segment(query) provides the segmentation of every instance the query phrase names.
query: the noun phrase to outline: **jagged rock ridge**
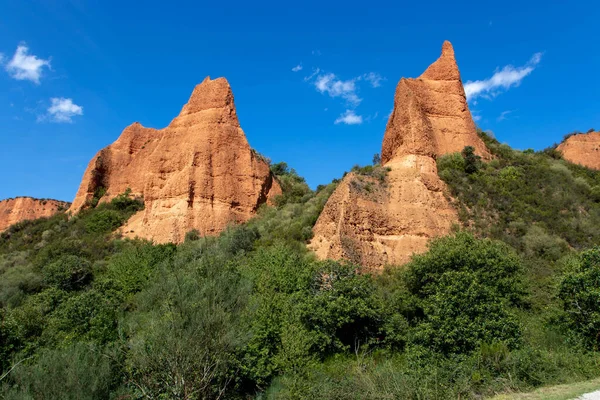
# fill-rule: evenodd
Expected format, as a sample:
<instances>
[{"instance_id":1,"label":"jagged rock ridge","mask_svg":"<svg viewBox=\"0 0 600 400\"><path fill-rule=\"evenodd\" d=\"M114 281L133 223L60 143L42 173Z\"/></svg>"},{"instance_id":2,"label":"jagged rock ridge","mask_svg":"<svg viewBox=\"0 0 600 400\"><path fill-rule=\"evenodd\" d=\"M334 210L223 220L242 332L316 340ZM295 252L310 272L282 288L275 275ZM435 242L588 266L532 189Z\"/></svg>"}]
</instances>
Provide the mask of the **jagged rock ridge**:
<instances>
[{"instance_id":1,"label":"jagged rock ridge","mask_svg":"<svg viewBox=\"0 0 600 400\"><path fill-rule=\"evenodd\" d=\"M0 233L12 225L25 220L32 220L44 217L49 217L59 212L67 209L71 203L50 199L38 199L30 197L17 197L0 201Z\"/></svg>"},{"instance_id":2,"label":"jagged rock ridge","mask_svg":"<svg viewBox=\"0 0 600 400\"><path fill-rule=\"evenodd\" d=\"M571 135L560 144L556 149L562 154L563 158L573 163L579 164L592 169L600 170L600 132L596 131L592 131L590 132Z\"/></svg>"},{"instance_id":3,"label":"jagged rock ridge","mask_svg":"<svg viewBox=\"0 0 600 400\"><path fill-rule=\"evenodd\" d=\"M267 161L251 149L238 121L232 91L226 79L220 78L213 80L207 77L202 83L196 86L188 102L177 117L164 129L145 128L137 122L126 128L115 142L98 153L90 162L70 211L75 213L82 209L95 194L105 191L100 201L108 201L130 188L132 195L144 198L145 209L134 215L121 230L126 236L146 238L158 243L183 241L186 232L196 228L202 235L217 234L229 224L246 221L254 215L258 207L282 191L271 173Z\"/></svg>"},{"instance_id":4,"label":"jagged rock ridge","mask_svg":"<svg viewBox=\"0 0 600 400\"><path fill-rule=\"evenodd\" d=\"M389 170L384 184L379 184L376 190L365 191L365 181L378 184L370 178L351 173L345 177L327 203L314 228L314 237L310 245L319 258L347 259L375 269L388 265L399 265L408 261L412 254L425 251L430 238L448 234L454 224L458 223L457 213L450 204L446 186L437 173L436 156L462 151L465 146L473 146L477 154L488 160L491 155L478 135L468 107L453 49L450 42L444 42L441 56L417 79L401 79L395 92L394 108L387 125L382 146L382 164Z\"/></svg>"}]
</instances>

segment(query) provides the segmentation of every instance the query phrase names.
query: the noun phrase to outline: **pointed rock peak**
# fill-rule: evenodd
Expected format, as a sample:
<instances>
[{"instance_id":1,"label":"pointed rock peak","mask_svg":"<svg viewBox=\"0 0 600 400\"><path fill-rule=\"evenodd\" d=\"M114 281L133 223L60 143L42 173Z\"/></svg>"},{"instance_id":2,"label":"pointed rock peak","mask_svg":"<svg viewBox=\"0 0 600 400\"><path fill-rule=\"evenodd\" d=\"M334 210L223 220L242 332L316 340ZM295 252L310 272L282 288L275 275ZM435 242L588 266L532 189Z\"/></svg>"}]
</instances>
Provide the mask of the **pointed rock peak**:
<instances>
[{"instance_id":1,"label":"pointed rock peak","mask_svg":"<svg viewBox=\"0 0 600 400\"><path fill-rule=\"evenodd\" d=\"M444 41L442 48L442 57L450 57L454 58L454 50L452 45L451 42L447 41Z\"/></svg>"},{"instance_id":2,"label":"pointed rock peak","mask_svg":"<svg viewBox=\"0 0 600 400\"><path fill-rule=\"evenodd\" d=\"M442 80L460 80L460 73L455 59L453 45L448 41L444 41L442 48L442 54L434 63L430 65L424 73L420 77L421 79Z\"/></svg>"},{"instance_id":3,"label":"pointed rock peak","mask_svg":"<svg viewBox=\"0 0 600 400\"><path fill-rule=\"evenodd\" d=\"M212 80L207 76L202 82L195 87L187 104L183 108L180 114L180 116L192 114L201 111L213 108L234 108L233 101L233 94L230 86L228 82L225 78L219 78Z\"/></svg>"},{"instance_id":4,"label":"pointed rock peak","mask_svg":"<svg viewBox=\"0 0 600 400\"><path fill-rule=\"evenodd\" d=\"M138 121L136 121L125 128L125 130L137 129L144 128L144 126Z\"/></svg>"}]
</instances>

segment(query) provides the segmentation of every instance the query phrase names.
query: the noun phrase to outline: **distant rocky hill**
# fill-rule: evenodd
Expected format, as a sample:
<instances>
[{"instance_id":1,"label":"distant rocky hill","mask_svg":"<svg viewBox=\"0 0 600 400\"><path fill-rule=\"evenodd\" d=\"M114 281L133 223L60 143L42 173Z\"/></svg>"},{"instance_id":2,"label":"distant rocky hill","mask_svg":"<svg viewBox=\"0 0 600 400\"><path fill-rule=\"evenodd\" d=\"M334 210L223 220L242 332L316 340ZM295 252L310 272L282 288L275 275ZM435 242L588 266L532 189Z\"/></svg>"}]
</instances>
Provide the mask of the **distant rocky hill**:
<instances>
[{"instance_id":1,"label":"distant rocky hill","mask_svg":"<svg viewBox=\"0 0 600 400\"><path fill-rule=\"evenodd\" d=\"M44 217L50 217L58 212L66 210L70 205L70 203L57 200L47 199L38 199L30 197L17 197L0 201L0 233L12 225L25 220L32 220Z\"/></svg>"},{"instance_id":2,"label":"distant rocky hill","mask_svg":"<svg viewBox=\"0 0 600 400\"><path fill-rule=\"evenodd\" d=\"M490 159L491 155L478 135L468 107L452 45L447 41L443 44L441 56L419 78L413 79L402 78L398 84L395 95L393 111L388 122L383 141L381 155L383 167L376 175L351 173L344 178L326 205L314 228L314 237L310 246L320 258L346 259L373 268L379 268L389 264L402 264L408 261L413 253L424 252L431 238L448 234L453 224L458 223L457 214L449 202L446 187L437 174L436 157L444 154L462 151L465 146L472 146L483 159Z\"/></svg>"},{"instance_id":3,"label":"distant rocky hill","mask_svg":"<svg viewBox=\"0 0 600 400\"><path fill-rule=\"evenodd\" d=\"M254 215L259 206L282 192L270 171L268 162L250 148L237 117L232 90L225 78L212 79L207 78L196 86L188 102L177 117L164 129L145 128L137 122L126 128L115 142L102 150L90 161L70 211L76 214L94 199L105 202L130 189L131 195L143 197L145 209L134 215L123 228L124 236L146 238L158 243L183 241L186 233L195 228L202 235L218 234L230 223L245 222Z\"/></svg>"},{"instance_id":4,"label":"distant rocky hill","mask_svg":"<svg viewBox=\"0 0 600 400\"><path fill-rule=\"evenodd\" d=\"M563 158L573 163L582 165L589 168L600 170L600 132L596 131L590 131L592 132L574 134L569 136L555 149L562 154Z\"/></svg>"}]
</instances>

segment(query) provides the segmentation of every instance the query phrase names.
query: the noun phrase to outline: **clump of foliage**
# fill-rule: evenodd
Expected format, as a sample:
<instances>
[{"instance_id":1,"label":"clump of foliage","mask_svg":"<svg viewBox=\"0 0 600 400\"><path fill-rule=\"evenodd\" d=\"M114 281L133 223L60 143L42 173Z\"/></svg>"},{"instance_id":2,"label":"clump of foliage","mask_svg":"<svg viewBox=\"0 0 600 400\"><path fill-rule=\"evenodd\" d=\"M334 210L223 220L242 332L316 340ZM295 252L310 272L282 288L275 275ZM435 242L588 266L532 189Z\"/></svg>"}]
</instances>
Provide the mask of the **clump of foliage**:
<instances>
[{"instance_id":1,"label":"clump of foliage","mask_svg":"<svg viewBox=\"0 0 600 400\"><path fill-rule=\"evenodd\" d=\"M298 175L294 169L290 169L286 162L282 162L271 165L271 171L276 177L282 189L282 194L276 197L274 201L275 205L280 207L288 203L306 202L311 196L312 192L303 178Z\"/></svg>"},{"instance_id":2,"label":"clump of foliage","mask_svg":"<svg viewBox=\"0 0 600 400\"><path fill-rule=\"evenodd\" d=\"M597 351L600 347L600 247L595 247L583 252L576 257L570 259L569 265L562 277L559 286L559 297L562 303L566 322L568 327L581 338L585 345Z\"/></svg>"},{"instance_id":3,"label":"clump of foliage","mask_svg":"<svg viewBox=\"0 0 600 400\"><path fill-rule=\"evenodd\" d=\"M407 343L435 350L443 354L460 354L468 353L487 343L503 343L510 348L517 348L521 338L521 329L517 317L517 308L523 304L524 292L522 262L513 250L501 242L475 239L472 234L461 232L433 241L429 252L414 257L404 270L391 272L400 282L395 284L390 296L391 321L405 321L407 332L396 332L397 326L388 327L394 334L387 339L394 345Z\"/></svg>"},{"instance_id":4,"label":"clump of foliage","mask_svg":"<svg viewBox=\"0 0 600 400\"><path fill-rule=\"evenodd\" d=\"M352 167L351 172L352 172L360 176L372 177L379 181L380 183L384 183L390 169L389 167L383 167L378 164L372 165L367 165L363 167L356 165Z\"/></svg>"},{"instance_id":5,"label":"clump of foliage","mask_svg":"<svg viewBox=\"0 0 600 400\"><path fill-rule=\"evenodd\" d=\"M380 165L381 163L381 157L379 153L375 153L373 157L372 162L373 165Z\"/></svg>"}]
</instances>

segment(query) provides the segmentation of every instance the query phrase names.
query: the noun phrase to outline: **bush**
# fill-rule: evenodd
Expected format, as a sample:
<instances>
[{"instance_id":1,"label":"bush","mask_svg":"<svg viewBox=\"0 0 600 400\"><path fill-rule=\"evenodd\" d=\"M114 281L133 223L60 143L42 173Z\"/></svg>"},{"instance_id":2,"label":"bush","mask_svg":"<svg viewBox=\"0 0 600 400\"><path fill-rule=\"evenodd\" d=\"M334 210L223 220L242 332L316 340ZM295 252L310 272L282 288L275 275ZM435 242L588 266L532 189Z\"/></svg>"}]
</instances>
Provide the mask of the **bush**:
<instances>
[{"instance_id":1,"label":"bush","mask_svg":"<svg viewBox=\"0 0 600 400\"><path fill-rule=\"evenodd\" d=\"M503 342L512 347L518 344L521 333L516 318L514 307L522 303L524 292L522 280L522 265L518 256L505 244L488 240L477 240L470 233L460 232L451 236L434 240L427 253L415 257L407 266L405 278L408 292L415 297L413 309L405 317L414 324L415 328L408 340L412 343L427 346L446 354L471 352L483 343Z\"/></svg>"},{"instance_id":2,"label":"bush","mask_svg":"<svg viewBox=\"0 0 600 400\"><path fill-rule=\"evenodd\" d=\"M196 229L194 229L186 233L184 241L187 242L199 240L201 237L200 232Z\"/></svg>"},{"instance_id":3,"label":"bush","mask_svg":"<svg viewBox=\"0 0 600 400\"><path fill-rule=\"evenodd\" d=\"M260 388L267 384L272 377L282 372L300 371L310 364L324 359L329 356L362 347L366 349L380 329L380 305L372 279L366 275L360 275L355 267L331 262L317 263L306 259L288 247L279 245L269 249L259 250L251 260L246 271L254 287L253 295L245 319L250 328L251 338L242 353L240 372L244 379L241 384L252 389L255 384Z\"/></svg>"},{"instance_id":4,"label":"bush","mask_svg":"<svg viewBox=\"0 0 600 400\"><path fill-rule=\"evenodd\" d=\"M123 224L126 220L122 214L115 210L105 209L99 211L91 216L85 223L85 228L88 233L107 233L111 232Z\"/></svg>"},{"instance_id":5,"label":"bush","mask_svg":"<svg viewBox=\"0 0 600 400\"><path fill-rule=\"evenodd\" d=\"M176 248L174 244L156 245L142 241L131 243L120 252L111 257L107 264L105 277L118 288L119 292L127 295L136 293L143 289L155 274L161 263L173 256L175 252Z\"/></svg>"},{"instance_id":6,"label":"bush","mask_svg":"<svg viewBox=\"0 0 600 400\"><path fill-rule=\"evenodd\" d=\"M598 351L600 347L600 247L596 247L590 250L582 252L578 257L573 259L569 268L564 274L559 285L559 297L562 301L565 319L569 327L582 338L583 342L590 348Z\"/></svg>"},{"instance_id":7,"label":"bush","mask_svg":"<svg viewBox=\"0 0 600 400\"><path fill-rule=\"evenodd\" d=\"M278 208L288 203L295 203L304 202L310 198L313 193L306 183L304 179L298 175L294 169L289 169L288 165L284 161L271 166L271 171L276 177L282 189L282 194L278 196L274 199L274 203Z\"/></svg>"},{"instance_id":8,"label":"bush","mask_svg":"<svg viewBox=\"0 0 600 400\"><path fill-rule=\"evenodd\" d=\"M67 400L102 399L110 398L111 391L114 390L118 371L115 364L118 360L115 350L81 343L75 343L69 347L53 350L43 350L38 356L15 367L9 377L14 386L4 385L3 390L4 399L63 399Z\"/></svg>"},{"instance_id":9,"label":"bush","mask_svg":"<svg viewBox=\"0 0 600 400\"><path fill-rule=\"evenodd\" d=\"M480 157L474 153L475 149L471 146L467 146L462 150L462 154L464 161L464 169L467 174L471 174L477 172L479 168L480 161Z\"/></svg>"},{"instance_id":10,"label":"bush","mask_svg":"<svg viewBox=\"0 0 600 400\"><path fill-rule=\"evenodd\" d=\"M54 341L59 342L69 342L75 339L94 342L103 345L117 339L118 335L117 326L121 300L118 294L92 289L77 294L66 299L56 310L48 321L48 325L44 333Z\"/></svg>"},{"instance_id":11,"label":"bush","mask_svg":"<svg viewBox=\"0 0 600 400\"><path fill-rule=\"evenodd\" d=\"M67 291L80 289L87 285L91 281L92 277L91 265L89 261L80 257L73 255L66 255L53 262L43 268L44 283Z\"/></svg>"},{"instance_id":12,"label":"bush","mask_svg":"<svg viewBox=\"0 0 600 400\"><path fill-rule=\"evenodd\" d=\"M127 317L128 344L129 350L127 358L129 388L134 397L171 398L218 398L232 385L233 353L242 346L246 337L243 333L239 311L246 303L246 288L230 261L230 256L220 249L216 240L193 242L180 250L173 260L164 263L158 273L160 277L146 290L136 297L136 310Z\"/></svg>"}]
</instances>

